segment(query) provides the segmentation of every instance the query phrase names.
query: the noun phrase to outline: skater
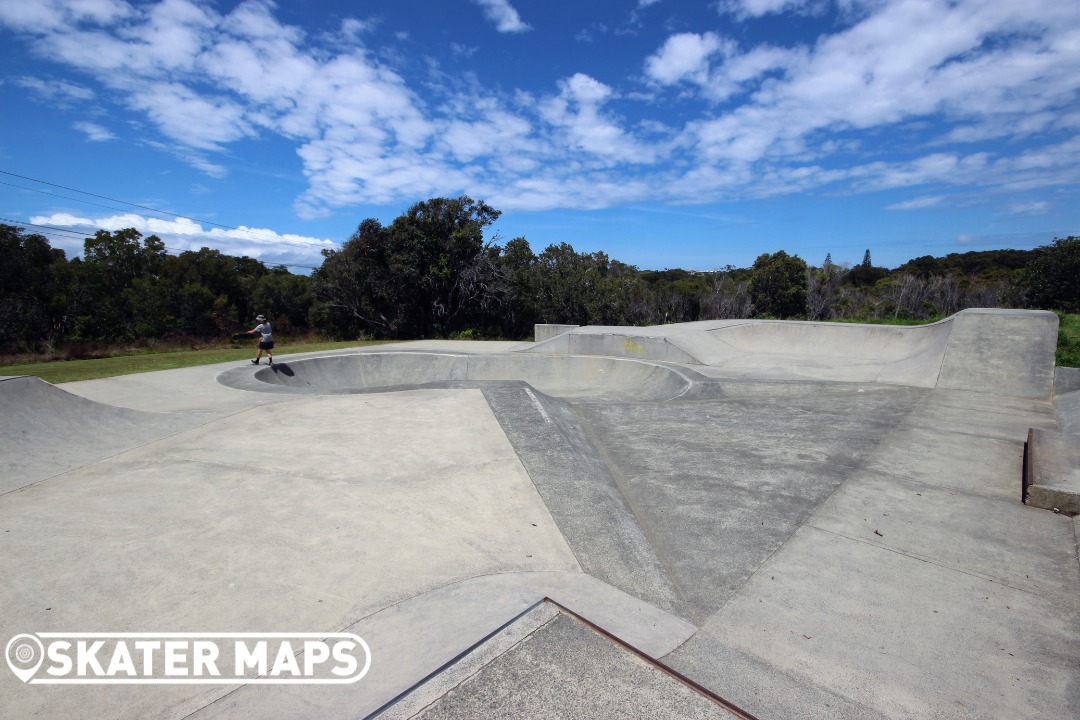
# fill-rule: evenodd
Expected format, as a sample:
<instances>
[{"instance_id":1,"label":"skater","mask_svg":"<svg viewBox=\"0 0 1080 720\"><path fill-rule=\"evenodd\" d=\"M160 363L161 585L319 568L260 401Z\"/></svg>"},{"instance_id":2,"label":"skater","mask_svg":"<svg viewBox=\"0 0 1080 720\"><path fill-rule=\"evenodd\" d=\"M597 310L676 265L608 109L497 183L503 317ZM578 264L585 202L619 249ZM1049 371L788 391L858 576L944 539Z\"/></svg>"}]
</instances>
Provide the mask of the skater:
<instances>
[{"instance_id":1,"label":"skater","mask_svg":"<svg viewBox=\"0 0 1080 720\"><path fill-rule=\"evenodd\" d=\"M258 353L256 358L251 360L251 364L259 365L264 350L267 352L269 366L273 364L272 350L274 346L274 342L271 325L266 319L264 315L260 314L255 318L260 324L253 329L249 331L249 334L260 334L261 338L258 347Z\"/></svg>"}]
</instances>

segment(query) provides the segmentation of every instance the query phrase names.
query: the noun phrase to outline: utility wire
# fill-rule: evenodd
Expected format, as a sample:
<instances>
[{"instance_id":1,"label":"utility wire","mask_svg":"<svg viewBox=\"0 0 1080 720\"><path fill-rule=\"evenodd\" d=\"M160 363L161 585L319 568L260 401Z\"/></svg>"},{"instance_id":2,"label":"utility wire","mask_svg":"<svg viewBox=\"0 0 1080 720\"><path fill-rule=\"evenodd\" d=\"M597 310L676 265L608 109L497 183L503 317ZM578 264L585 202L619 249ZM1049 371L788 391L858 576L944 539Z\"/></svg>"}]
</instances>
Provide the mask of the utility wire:
<instances>
[{"instance_id":1,"label":"utility wire","mask_svg":"<svg viewBox=\"0 0 1080 720\"><path fill-rule=\"evenodd\" d=\"M295 241L280 237L268 237L248 228L241 228L170 212L74 188L3 170L0 170L1 174L73 192L148 211L202 224L215 226L224 229L244 234L250 238L272 243L279 243L302 247L310 247L306 243ZM15 188L43 194L75 202L79 202L120 212L126 212L125 208L119 208L61 195L37 188L27 187L6 182L0 181L0 185L4 185Z\"/></svg>"},{"instance_id":2,"label":"utility wire","mask_svg":"<svg viewBox=\"0 0 1080 720\"><path fill-rule=\"evenodd\" d=\"M44 229L62 233L67 233L73 235L85 237L93 237L92 234L79 231L42 225L5 218L0 217L0 221L18 226L32 227Z\"/></svg>"},{"instance_id":3,"label":"utility wire","mask_svg":"<svg viewBox=\"0 0 1080 720\"><path fill-rule=\"evenodd\" d=\"M29 177L6 171L0 169L0 174L7 175L77 193L83 194L117 203L179 218L207 224L231 230L241 230L238 228L210 221L202 220L174 213L105 196ZM31 190L31 188L22 188Z\"/></svg>"}]
</instances>

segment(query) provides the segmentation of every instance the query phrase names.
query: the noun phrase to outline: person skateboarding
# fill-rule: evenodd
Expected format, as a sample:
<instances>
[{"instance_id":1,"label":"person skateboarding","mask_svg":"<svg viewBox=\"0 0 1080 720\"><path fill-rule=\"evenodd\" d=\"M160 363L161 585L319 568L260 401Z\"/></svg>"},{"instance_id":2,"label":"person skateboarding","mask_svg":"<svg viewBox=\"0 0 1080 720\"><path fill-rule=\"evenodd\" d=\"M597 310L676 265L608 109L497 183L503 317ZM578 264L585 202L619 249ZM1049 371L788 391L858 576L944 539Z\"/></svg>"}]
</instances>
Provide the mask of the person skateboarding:
<instances>
[{"instance_id":1,"label":"person skateboarding","mask_svg":"<svg viewBox=\"0 0 1080 720\"><path fill-rule=\"evenodd\" d=\"M264 350L267 352L269 366L273 364L272 350L274 346L274 343L271 324L267 321L265 316L261 314L255 318L260 324L248 332L248 334L259 334L261 337L258 347L258 353L256 358L251 360L251 364L259 365Z\"/></svg>"}]
</instances>

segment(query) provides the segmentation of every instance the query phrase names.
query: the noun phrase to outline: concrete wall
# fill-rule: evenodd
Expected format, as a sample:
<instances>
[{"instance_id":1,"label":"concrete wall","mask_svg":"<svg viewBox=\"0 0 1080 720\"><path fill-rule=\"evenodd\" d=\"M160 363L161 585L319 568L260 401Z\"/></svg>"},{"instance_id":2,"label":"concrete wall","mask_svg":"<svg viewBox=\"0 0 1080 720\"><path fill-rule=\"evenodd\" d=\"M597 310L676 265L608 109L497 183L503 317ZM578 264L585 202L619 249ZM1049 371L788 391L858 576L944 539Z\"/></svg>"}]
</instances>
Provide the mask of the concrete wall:
<instances>
[{"instance_id":1,"label":"concrete wall","mask_svg":"<svg viewBox=\"0 0 1080 720\"><path fill-rule=\"evenodd\" d=\"M579 327L579 325L561 324L534 324L534 342L543 342L570 331Z\"/></svg>"}]
</instances>

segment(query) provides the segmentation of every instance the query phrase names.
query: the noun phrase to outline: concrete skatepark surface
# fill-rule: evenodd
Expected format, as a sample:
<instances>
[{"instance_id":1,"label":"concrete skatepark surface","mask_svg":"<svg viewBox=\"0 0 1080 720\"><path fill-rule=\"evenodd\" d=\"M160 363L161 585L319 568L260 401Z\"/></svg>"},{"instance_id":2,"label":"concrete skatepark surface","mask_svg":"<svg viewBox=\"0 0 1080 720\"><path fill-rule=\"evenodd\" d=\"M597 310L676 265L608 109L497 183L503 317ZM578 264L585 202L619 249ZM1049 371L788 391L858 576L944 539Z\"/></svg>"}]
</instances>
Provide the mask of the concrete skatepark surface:
<instances>
[{"instance_id":1,"label":"concrete skatepark surface","mask_svg":"<svg viewBox=\"0 0 1080 720\"><path fill-rule=\"evenodd\" d=\"M31 378L1 379L0 639L26 632L356 632L372 647L371 671L355 685L24 686L10 671L0 671L0 715L7 717L239 718L484 717L737 717L715 695L758 718L1065 718L1080 708L1080 571L1074 518L1022 504L1021 472L1028 430L1067 434L1075 424L1076 376L1053 368L1056 315L1021 311L968 311L931 326L907 328L754 321L716 321L649 328L575 328L537 344L426 341L279 359L272 369L234 363L51 386Z\"/></svg>"}]
</instances>

